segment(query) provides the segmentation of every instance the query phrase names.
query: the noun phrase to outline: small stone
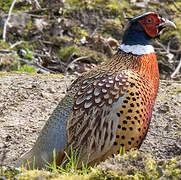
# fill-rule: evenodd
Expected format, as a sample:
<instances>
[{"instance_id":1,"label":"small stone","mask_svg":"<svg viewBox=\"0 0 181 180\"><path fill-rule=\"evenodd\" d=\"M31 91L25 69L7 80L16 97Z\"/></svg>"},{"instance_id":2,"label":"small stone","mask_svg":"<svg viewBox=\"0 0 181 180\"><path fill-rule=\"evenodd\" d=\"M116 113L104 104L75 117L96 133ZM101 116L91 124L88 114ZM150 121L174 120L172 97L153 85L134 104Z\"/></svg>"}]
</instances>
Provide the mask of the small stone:
<instances>
[{"instance_id":1,"label":"small stone","mask_svg":"<svg viewBox=\"0 0 181 180\"><path fill-rule=\"evenodd\" d=\"M47 98L46 99L50 98L50 94L45 92L42 92L41 94L43 98Z\"/></svg>"},{"instance_id":2,"label":"small stone","mask_svg":"<svg viewBox=\"0 0 181 180\"><path fill-rule=\"evenodd\" d=\"M165 104L163 105L158 108L159 112L160 113L164 113L169 112L170 109L168 105Z\"/></svg>"},{"instance_id":3,"label":"small stone","mask_svg":"<svg viewBox=\"0 0 181 180\"><path fill-rule=\"evenodd\" d=\"M1 150L4 146L4 144L0 142L0 148Z\"/></svg>"},{"instance_id":4,"label":"small stone","mask_svg":"<svg viewBox=\"0 0 181 180\"><path fill-rule=\"evenodd\" d=\"M56 91L53 87L49 87L47 90L51 93L55 93Z\"/></svg>"}]
</instances>

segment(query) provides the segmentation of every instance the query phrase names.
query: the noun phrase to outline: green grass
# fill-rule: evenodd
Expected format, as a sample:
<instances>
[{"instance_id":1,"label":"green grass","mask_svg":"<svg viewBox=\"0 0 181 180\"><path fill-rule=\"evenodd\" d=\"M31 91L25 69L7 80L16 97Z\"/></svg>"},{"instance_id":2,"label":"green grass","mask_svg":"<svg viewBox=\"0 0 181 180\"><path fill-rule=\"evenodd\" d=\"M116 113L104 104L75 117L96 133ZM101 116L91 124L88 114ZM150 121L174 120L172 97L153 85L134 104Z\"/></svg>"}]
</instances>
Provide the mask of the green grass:
<instances>
[{"instance_id":1,"label":"green grass","mask_svg":"<svg viewBox=\"0 0 181 180\"><path fill-rule=\"evenodd\" d=\"M53 162L47 166L45 170L41 171L34 168L30 170L24 168L18 169L7 169L1 170L0 175L4 175L7 178L11 179L16 178L20 180L23 179L35 179L42 178L54 180L56 179L67 180L81 179L82 180L109 180L107 179L126 180L130 179L135 180L142 179L149 180L162 178L167 179L173 179L178 180L181 176L181 170L180 166L181 160L181 156L176 157L172 159L162 160L155 159L152 155L147 153L141 152L137 150L133 150L127 153L124 153L124 149L119 150L121 154L115 155L115 158L109 158L105 161L94 167L89 167L86 165L82 164L82 168L80 169L77 168L78 162L78 157L76 153L71 149L70 155L66 154L67 160L68 160L66 164L62 166L57 166L56 163L55 150L53 153Z\"/></svg>"},{"instance_id":2,"label":"green grass","mask_svg":"<svg viewBox=\"0 0 181 180\"><path fill-rule=\"evenodd\" d=\"M73 46L67 46L63 48L59 49L58 54L59 58L63 61L66 61L73 53L78 54L80 54L80 49L75 45L71 45Z\"/></svg>"},{"instance_id":3,"label":"green grass","mask_svg":"<svg viewBox=\"0 0 181 180\"><path fill-rule=\"evenodd\" d=\"M34 73L35 72L35 68L32 66L25 65L21 66L18 70L17 68L17 71L22 72Z\"/></svg>"},{"instance_id":4,"label":"green grass","mask_svg":"<svg viewBox=\"0 0 181 180\"><path fill-rule=\"evenodd\" d=\"M47 167L47 170L50 170L52 172L61 174L65 175L70 174L68 175L73 174L71 175L76 174L83 175L88 174L88 173L90 170L88 166L82 162L82 168L80 169L78 168L79 156L71 147L70 154L69 156L65 151L65 154L67 161L62 164L64 165L58 166L56 164L56 153L54 149L53 154L53 161L50 165L50 162Z\"/></svg>"}]
</instances>

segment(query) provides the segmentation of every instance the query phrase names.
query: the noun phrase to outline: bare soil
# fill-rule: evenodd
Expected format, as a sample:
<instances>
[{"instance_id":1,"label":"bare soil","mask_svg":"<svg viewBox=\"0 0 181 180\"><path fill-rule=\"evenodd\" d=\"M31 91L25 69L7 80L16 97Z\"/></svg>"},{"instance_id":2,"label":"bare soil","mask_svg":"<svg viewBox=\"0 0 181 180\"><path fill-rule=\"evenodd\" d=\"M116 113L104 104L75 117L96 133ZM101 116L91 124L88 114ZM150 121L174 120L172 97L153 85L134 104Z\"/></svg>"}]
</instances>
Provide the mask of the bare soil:
<instances>
[{"instance_id":1,"label":"bare soil","mask_svg":"<svg viewBox=\"0 0 181 180\"><path fill-rule=\"evenodd\" d=\"M14 73L7 73L3 74L0 74L0 164L7 166L13 163L18 158L32 147L40 131L55 107L65 94L67 86L71 83L75 76L48 75L37 75ZM158 96L156 101L151 124L150 125L149 131L145 140L141 147L141 150L153 153L155 157L163 159L171 158L181 154L181 81L161 81Z\"/></svg>"}]
</instances>

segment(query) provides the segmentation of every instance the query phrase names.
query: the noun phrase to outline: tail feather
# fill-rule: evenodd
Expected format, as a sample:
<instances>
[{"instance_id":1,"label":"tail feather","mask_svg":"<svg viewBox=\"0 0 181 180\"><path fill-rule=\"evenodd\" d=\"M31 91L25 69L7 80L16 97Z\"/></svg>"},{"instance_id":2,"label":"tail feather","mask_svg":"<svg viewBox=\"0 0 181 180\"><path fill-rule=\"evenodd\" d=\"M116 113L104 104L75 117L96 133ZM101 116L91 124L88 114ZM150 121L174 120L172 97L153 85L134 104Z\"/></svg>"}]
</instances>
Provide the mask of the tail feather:
<instances>
[{"instance_id":1,"label":"tail feather","mask_svg":"<svg viewBox=\"0 0 181 180\"><path fill-rule=\"evenodd\" d=\"M20 159L18 159L15 163L15 167L23 167L27 169L33 170L34 169L41 169L46 167L47 165L48 167L48 163L51 163L53 159L53 153L52 151L52 156L49 155L49 153L43 152L38 152L40 151L34 152L34 148L32 149L28 152L20 157Z\"/></svg>"},{"instance_id":2,"label":"tail feather","mask_svg":"<svg viewBox=\"0 0 181 180\"><path fill-rule=\"evenodd\" d=\"M28 169L33 169L37 168L36 159L36 158L33 153L33 152L32 148L30 151L22 155L15 163L15 167L24 167Z\"/></svg>"}]
</instances>

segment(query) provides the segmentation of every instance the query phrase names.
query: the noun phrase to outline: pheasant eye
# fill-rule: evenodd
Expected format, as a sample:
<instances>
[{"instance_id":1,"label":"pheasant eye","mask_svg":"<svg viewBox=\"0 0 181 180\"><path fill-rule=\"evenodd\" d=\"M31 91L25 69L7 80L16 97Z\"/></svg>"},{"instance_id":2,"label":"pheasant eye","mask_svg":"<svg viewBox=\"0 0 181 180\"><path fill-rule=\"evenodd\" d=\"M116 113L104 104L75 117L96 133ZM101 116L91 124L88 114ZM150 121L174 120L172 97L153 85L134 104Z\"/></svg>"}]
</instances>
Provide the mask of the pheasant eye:
<instances>
[{"instance_id":1,"label":"pheasant eye","mask_svg":"<svg viewBox=\"0 0 181 180\"><path fill-rule=\"evenodd\" d=\"M148 24L152 23L152 19L151 18L147 18L149 19L146 19L146 23L148 23Z\"/></svg>"}]
</instances>

